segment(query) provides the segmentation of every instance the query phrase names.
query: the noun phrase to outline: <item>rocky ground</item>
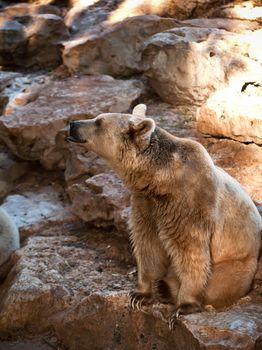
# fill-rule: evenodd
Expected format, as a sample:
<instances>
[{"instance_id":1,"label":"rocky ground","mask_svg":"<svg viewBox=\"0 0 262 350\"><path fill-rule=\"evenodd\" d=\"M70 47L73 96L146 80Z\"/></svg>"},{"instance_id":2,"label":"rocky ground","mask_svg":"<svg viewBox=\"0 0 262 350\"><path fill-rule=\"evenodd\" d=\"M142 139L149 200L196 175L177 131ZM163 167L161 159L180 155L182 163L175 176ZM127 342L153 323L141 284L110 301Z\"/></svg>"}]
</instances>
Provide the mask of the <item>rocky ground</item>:
<instances>
[{"instance_id":1,"label":"rocky ground","mask_svg":"<svg viewBox=\"0 0 262 350\"><path fill-rule=\"evenodd\" d=\"M140 311L130 311L127 306L128 292L134 288L136 281L135 263L132 257L128 240L129 194L122 183L100 158L76 145L66 143L64 138L69 120L92 118L102 112L128 112L138 101L148 104L148 114L161 126L177 136L194 138L205 146L216 163L238 179L249 193L262 213L262 56L261 1L131 1L127 0L93 1L58 1L0 2L0 201L18 225L21 237L21 249L12 255L12 268L6 279L0 286L0 350L103 349L213 349L262 349L262 260L259 266L253 288L248 296L228 309L216 311L212 310L182 318L174 331L168 330L167 321L171 311L169 306L155 305Z\"/></svg>"}]
</instances>

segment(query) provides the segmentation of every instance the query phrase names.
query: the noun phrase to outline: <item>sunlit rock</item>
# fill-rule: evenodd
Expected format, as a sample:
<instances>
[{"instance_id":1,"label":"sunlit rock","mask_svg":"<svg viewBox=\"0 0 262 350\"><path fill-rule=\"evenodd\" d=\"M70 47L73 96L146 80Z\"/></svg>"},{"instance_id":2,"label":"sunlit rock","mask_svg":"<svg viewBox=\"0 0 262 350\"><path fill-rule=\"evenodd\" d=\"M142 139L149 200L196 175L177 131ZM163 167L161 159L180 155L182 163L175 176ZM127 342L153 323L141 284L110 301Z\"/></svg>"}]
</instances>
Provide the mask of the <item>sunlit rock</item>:
<instances>
[{"instance_id":1,"label":"sunlit rock","mask_svg":"<svg viewBox=\"0 0 262 350\"><path fill-rule=\"evenodd\" d=\"M202 133L212 135L219 137L225 137L237 140L243 142L254 142L261 145L262 141L262 85L254 83L248 83L241 88L244 89L237 92L231 89L225 89L217 93L208 99L206 103L199 108L197 116L197 127Z\"/></svg>"},{"instance_id":2,"label":"sunlit rock","mask_svg":"<svg viewBox=\"0 0 262 350\"><path fill-rule=\"evenodd\" d=\"M176 26L178 21L168 18L161 18L157 16L138 16L140 17L130 18L120 23L113 25L104 25L71 40L65 43L65 47L63 53L63 63L67 66L69 70L74 72L78 71L90 74L108 74L114 76L127 76L133 73L142 71L141 60L141 48L145 40L154 34Z\"/></svg>"},{"instance_id":3,"label":"sunlit rock","mask_svg":"<svg viewBox=\"0 0 262 350\"><path fill-rule=\"evenodd\" d=\"M175 28L153 36L145 42L143 54L143 67L151 85L162 99L172 104L184 104L193 103L200 106L209 96L219 89L229 86L234 86L240 90L245 82L256 80L261 73L261 65L260 67L262 41L256 40L261 31L242 34L232 33L214 28L200 28L184 27L182 28Z\"/></svg>"}]
</instances>

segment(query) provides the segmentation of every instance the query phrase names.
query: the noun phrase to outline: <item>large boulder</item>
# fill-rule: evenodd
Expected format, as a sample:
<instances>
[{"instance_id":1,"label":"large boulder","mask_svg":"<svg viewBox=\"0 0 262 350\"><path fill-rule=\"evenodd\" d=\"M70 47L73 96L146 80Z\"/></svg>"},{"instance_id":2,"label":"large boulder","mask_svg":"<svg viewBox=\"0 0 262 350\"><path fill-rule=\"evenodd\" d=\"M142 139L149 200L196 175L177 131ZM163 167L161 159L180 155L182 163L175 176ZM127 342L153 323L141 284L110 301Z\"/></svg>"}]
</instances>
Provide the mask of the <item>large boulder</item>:
<instances>
[{"instance_id":1,"label":"large boulder","mask_svg":"<svg viewBox=\"0 0 262 350\"><path fill-rule=\"evenodd\" d=\"M241 90L242 86L247 82L256 80L261 73L261 46L262 41L258 39L261 34L261 30L253 33L242 34L232 33L214 28L201 28L184 27L180 28L175 28L153 36L145 42L143 54L143 67L151 85L161 98L172 104L184 104L193 103L200 106L209 96L217 90L230 85L235 87Z\"/></svg>"},{"instance_id":2,"label":"large boulder","mask_svg":"<svg viewBox=\"0 0 262 350\"><path fill-rule=\"evenodd\" d=\"M64 137L59 137L60 130L67 126L70 120L75 119L85 119L92 118L103 112L124 112L128 110L133 102L137 100L144 92L144 84L137 80L116 80L107 76L84 76L80 77L72 77L62 80L49 80L41 85L37 85L37 89L29 88L28 93L23 93L16 96L17 105L13 105L10 113L0 117L0 137L17 156L23 159L30 160L39 160L42 164L48 168L60 166L64 168L64 158L63 149L67 147L65 144Z\"/></svg>"},{"instance_id":3,"label":"large boulder","mask_svg":"<svg viewBox=\"0 0 262 350\"><path fill-rule=\"evenodd\" d=\"M140 17L130 18L120 23L113 25L104 25L71 40L66 42L63 54L63 61L70 71L74 72L79 71L89 74L108 74L114 76L127 76L134 73L142 71L141 62L141 48L145 40L154 34L176 26L178 22L173 19L167 18L161 18L157 16L138 16Z\"/></svg>"},{"instance_id":4,"label":"large boulder","mask_svg":"<svg viewBox=\"0 0 262 350\"><path fill-rule=\"evenodd\" d=\"M225 137L237 140L243 142L253 142L262 145L262 85L254 83L250 83L241 91L237 92L231 89L227 89L220 91L206 101L199 109L197 115L197 127L202 133L220 137ZM250 93L247 92L251 89Z\"/></svg>"},{"instance_id":5,"label":"large boulder","mask_svg":"<svg viewBox=\"0 0 262 350\"><path fill-rule=\"evenodd\" d=\"M7 16L1 17L0 38L0 65L5 66L28 67L55 67L61 63L61 55L62 41L68 38L69 34L67 29L61 17L53 14L38 14L34 15L29 15L13 17Z\"/></svg>"}]
</instances>

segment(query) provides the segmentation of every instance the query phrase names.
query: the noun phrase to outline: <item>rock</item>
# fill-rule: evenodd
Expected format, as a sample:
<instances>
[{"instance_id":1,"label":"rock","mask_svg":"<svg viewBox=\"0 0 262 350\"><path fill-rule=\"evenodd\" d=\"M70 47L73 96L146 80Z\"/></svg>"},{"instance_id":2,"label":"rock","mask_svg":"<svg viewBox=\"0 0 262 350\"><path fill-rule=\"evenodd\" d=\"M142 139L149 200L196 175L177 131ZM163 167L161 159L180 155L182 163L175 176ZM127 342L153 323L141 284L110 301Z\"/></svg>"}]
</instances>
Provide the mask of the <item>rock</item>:
<instances>
[{"instance_id":1,"label":"rock","mask_svg":"<svg viewBox=\"0 0 262 350\"><path fill-rule=\"evenodd\" d=\"M68 145L64 140L64 136L59 138L59 132L66 126L71 119L92 118L103 112L124 112L128 110L131 104L145 92L144 84L137 80L114 80L112 77L98 76L91 77L85 76L80 77L73 77L61 80L52 80L43 85L39 91L39 95L34 97L32 102L13 108L13 113L0 117L0 137L17 156L23 159L32 160L39 160L46 167L50 169L57 166L64 167L64 157L63 150L67 151Z\"/></svg>"},{"instance_id":2,"label":"rock","mask_svg":"<svg viewBox=\"0 0 262 350\"><path fill-rule=\"evenodd\" d=\"M40 235L28 238L23 248L16 252L13 258L16 262L0 291L1 300L0 319L1 334L16 334L17 330L30 331L36 334L47 330L55 324L59 326L59 321L66 310L75 309L80 302L96 295L100 295L102 300L107 299L117 293L130 290L134 279L125 275L131 266L127 240L123 237L117 237L111 232L106 232L102 230L87 229L81 225L71 224L72 225L54 226L48 230L41 230Z\"/></svg>"},{"instance_id":3,"label":"rock","mask_svg":"<svg viewBox=\"0 0 262 350\"><path fill-rule=\"evenodd\" d=\"M143 54L143 66L146 74L152 87L159 95L163 100L172 104L184 104L193 103L200 106L209 96L217 90L229 86L233 86L239 89L247 82L252 81L256 81L261 74L260 62L261 56L261 52L260 41L255 40L261 31L245 34L232 33L214 28L197 28L183 27L181 28L175 28L153 36L145 42Z\"/></svg>"},{"instance_id":4,"label":"rock","mask_svg":"<svg viewBox=\"0 0 262 350\"><path fill-rule=\"evenodd\" d=\"M21 76L21 74L17 72L0 71L0 92L1 92L16 78L20 76Z\"/></svg>"},{"instance_id":5,"label":"rock","mask_svg":"<svg viewBox=\"0 0 262 350\"><path fill-rule=\"evenodd\" d=\"M48 338L50 337L42 337L44 338L37 336L39 337L34 337L29 339L17 340L8 341L8 340L1 341L0 350L49 350L53 350L54 348L57 344L52 344L52 341Z\"/></svg>"},{"instance_id":6,"label":"rock","mask_svg":"<svg viewBox=\"0 0 262 350\"><path fill-rule=\"evenodd\" d=\"M68 68L72 72L80 71L89 74L108 74L114 76L127 76L142 71L141 62L141 47L144 41L152 35L177 25L177 21L169 18L161 18L157 16L139 16L141 17L130 18L118 24L101 26L96 29L81 36L73 39L64 44L63 58L63 62Z\"/></svg>"},{"instance_id":7,"label":"rock","mask_svg":"<svg viewBox=\"0 0 262 350\"><path fill-rule=\"evenodd\" d=\"M112 172L108 173L101 173L91 177L82 183L77 182L68 187L68 191L72 204L72 211L83 220L94 224L97 226L115 226L120 231L128 231L128 220L130 212L130 197L128 192L119 178Z\"/></svg>"},{"instance_id":8,"label":"rock","mask_svg":"<svg viewBox=\"0 0 262 350\"><path fill-rule=\"evenodd\" d=\"M228 4L222 4L222 6L216 7L212 9L212 7L206 14L207 16L212 17L222 17L249 20L256 21L261 24L262 22L261 0L256 0L258 1L244 1L238 2L232 1Z\"/></svg>"},{"instance_id":9,"label":"rock","mask_svg":"<svg viewBox=\"0 0 262 350\"><path fill-rule=\"evenodd\" d=\"M11 190L15 188L17 180L21 178L25 174L29 167L29 164L21 161L17 159L5 148L0 146L0 199L4 198Z\"/></svg>"},{"instance_id":10,"label":"rock","mask_svg":"<svg viewBox=\"0 0 262 350\"><path fill-rule=\"evenodd\" d=\"M256 22L248 20L235 19L227 18L220 18L220 15L219 18L201 18L189 19L182 22L181 21L181 26L183 23L185 27L190 26L204 28L216 28L226 30L230 32L242 33L244 31L252 31L257 30L261 28L260 24Z\"/></svg>"},{"instance_id":11,"label":"rock","mask_svg":"<svg viewBox=\"0 0 262 350\"><path fill-rule=\"evenodd\" d=\"M90 297L84 300L75 308L64 314L61 324L56 328L60 338L64 344L68 344L70 349L78 348L80 350L86 350L86 344L90 344L92 348L104 349L107 345L111 348L140 349L147 347L151 349L192 349L196 350L207 349L258 349L261 341L261 315L262 307L258 304L245 305L233 308L221 313L207 312L185 317L177 325L174 331L169 331L167 327L167 310L158 306L152 307L141 312L128 312L126 308L126 301L125 296L115 295L104 300L98 296ZM92 310L94 303L96 307L96 316L99 321L94 318ZM102 327L103 323L107 325L106 329Z\"/></svg>"},{"instance_id":12,"label":"rock","mask_svg":"<svg viewBox=\"0 0 262 350\"><path fill-rule=\"evenodd\" d=\"M244 93L247 91L245 90L237 92L231 89L227 89L220 91L208 99L206 103L199 108L197 116L197 126L200 132L211 135L221 137L226 137L243 142L254 142L261 145L262 143L262 121L261 117L262 113L262 95L256 94L256 83L251 83L246 86L252 85L254 89L254 93ZM257 84L257 89L259 92L259 84ZM261 92L262 92L262 88L260 87Z\"/></svg>"},{"instance_id":13,"label":"rock","mask_svg":"<svg viewBox=\"0 0 262 350\"><path fill-rule=\"evenodd\" d=\"M18 61L22 59L23 55L25 54L26 46L27 41L25 37L25 28L22 24L17 21L11 20L7 20L1 23L0 32L0 65L7 66L11 65L16 64L16 60Z\"/></svg>"},{"instance_id":14,"label":"rock","mask_svg":"<svg viewBox=\"0 0 262 350\"><path fill-rule=\"evenodd\" d=\"M53 14L59 16L61 15L61 12L59 8L55 6L49 5L30 4L23 2L25 3L21 2L23 3L10 5L0 9L0 16L1 16L5 15L14 17L21 16L40 14Z\"/></svg>"},{"instance_id":15,"label":"rock","mask_svg":"<svg viewBox=\"0 0 262 350\"><path fill-rule=\"evenodd\" d=\"M50 81L50 77L46 75L30 74L25 75L21 74L17 74L11 78L5 83L3 84L3 88L1 92L1 97L5 102L2 106L2 113L0 114L7 115L13 113L16 108L20 105L24 105L34 100L40 92L43 87L46 83ZM12 73L7 72L7 76ZM3 76L3 82L5 82L5 78ZM0 77L1 80L1 74Z\"/></svg>"},{"instance_id":16,"label":"rock","mask_svg":"<svg viewBox=\"0 0 262 350\"><path fill-rule=\"evenodd\" d=\"M19 229L22 239L34 232L44 229L52 224L61 225L73 221L76 217L71 213L71 209L69 203L65 206L61 199L61 194L53 189L51 186L40 187L37 191L33 192L29 191L19 194L8 195L2 206L9 214Z\"/></svg>"},{"instance_id":17,"label":"rock","mask_svg":"<svg viewBox=\"0 0 262 350\"><path fill-rule=\"evenodd\" d=\"M88 178L101 173L110 172L111 170L107 165L104 160L91 151L87 151L83 148L79 147L74 144L70 144L69 148L69 152L66 159L65 180L68 187L76 182L83 181L87 180Z\"/></svg>"},{"instance_id":18,"label":"rock","mask_svg":"<svg viewBox=\"0 0 262 350\"><path fill-rule=\"evenodd\" d=\"M2 205L9 214L17 226L22 240L26 237L32 234L43 230L51 226L57 225L61 227L66 224L77 220L77 217L72 213L70 204L65 195L62 181L58 178L59 172L53 173L46 172L40 167L35 165L34 168L30 170L16 188L16 191L6 197ZM63 176L61 172L60 177Z\"/></svg>"},{"instance_id":19,"label":"rock","mask_svg":"<svg viewBox=\"0 0 262 350\"><path fill-rule=\"evenodd\" d=\"M245 144L231 140L218 140L206 138L208 139L202 139L201 141L206 147L213 159L216 165L220 166L232 176L236 178L247 191L253 200L258 201L262 201L262 189L261 185L262 169L262 148L255 144Z\"/></svg>"},{"instance_id":20,"label":"rock","mask_svg":"<svg viewBox=\"0 0 262 350\"><path fill-rule=\"evenodd\" d=\"M196 349L200 349L204 345L204 349L249 349L258 349L261 344L261 319L260 315L262 311L262 304L252 304L250 305L244 305L233 307L227 311L218 313L196 314L191 316L187 316L183 326L184 326L188 335L196 341L197 345Z\"/></svg>"},{"instance_id":21,"label":"rock","mask_svg":"<svg viewBox=\"0 0 262 350\"><path fill-rule=\"evenodd\" d=\"M190 0L186 1L180 0L157 0L159 1L143 0L134 1L132 0L126 0L114 11L111 14L109 18L111 23L113 23L121 21L128 17L131 17L141 15L157 15L167 17L174 17L181 20L197 16L201 17L201 16L207 12L209 8L213 8L217 1L215 0L203 0L199 1L195 0Z\"/></svg>"},{"instance_id":22,"label":"rock","mask_svg":"<svg viewBox=\"0 0 262 350\"><path fill-rule=\"evenodd\" d=\"M6 72L0 71L0 115L2 115L3 114L7 104L8 104L9 100L8 96L3 92L6 88L6 87L10 85L16 77L20 76L20 74L19 73L11 72Z\"/></svg>"},{"instance_id":23,"label":"rock","mask_svg":"<svg viewBox=\"0 0 262 350\"><path fill-rule=\"evenodd\" d=\"M61 63L61 42L69 37L68 31L61 17L51 14L39 14L35 15L18 16L13 19L7 18L1 23L0 34L0 65L4 66L31 67L55 67Z\"/></svg>"},{"instance_id":24,"label":"rock","mask_svg":"<svg viewBox=\"0 0 262 350\"><path fill-rule=\"evenodd\" d=\"M61 343L61 347L80 350L109 348L114 349L142 349L146 348L169 349L228 349L257 350L261 341L261 295L261 287L255 289L245 301L220 312L211 311L182 317L172 332L168 328L167 321L171 311L170 306L156 304L139 311L132 311L127 308L128 294L134 287L136 278L130 273L133 266L127 239L108 230L88 228L80 224L73 223L59 228L56 226L43 230L37 235L28 238L21 249L13 255L14 265L7 279L0 289L1 304L0 313L0 321L1 337L12 338L18 334L42 334L52 328L53 334L51 343Z\"/></svg>"},{"instance_id":25,"label":"rock","mask_svg":"<svg viewBox=\"0 0 262 350\"><path fill-rule=\"evenodd\" d=\"M82 8L84 7L75 6L77 7L72 7L67 13L65 17L65 23L69 29L72 34L76 34L87 32L91 28L99 24L107 19L108 13L105 8L96 8L89 10L89 6Z\"/></svg>"}]
</instances>

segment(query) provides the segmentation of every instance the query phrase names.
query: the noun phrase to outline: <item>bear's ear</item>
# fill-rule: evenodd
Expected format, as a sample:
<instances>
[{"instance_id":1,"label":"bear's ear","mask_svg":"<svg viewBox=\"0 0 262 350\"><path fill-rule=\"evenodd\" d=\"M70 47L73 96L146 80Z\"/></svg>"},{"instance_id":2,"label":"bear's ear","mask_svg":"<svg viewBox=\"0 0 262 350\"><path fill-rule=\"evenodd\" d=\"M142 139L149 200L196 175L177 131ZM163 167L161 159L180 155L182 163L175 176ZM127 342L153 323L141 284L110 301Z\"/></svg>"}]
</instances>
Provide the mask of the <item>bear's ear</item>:
<instances>
[{"instance_id":1,"label":"bear's ear","mask_svg":"<svg viewBox=\"0 0 262 350\"><path fill-rule=\"evenodd\" d=\"M147 108L148 107L144 104L139 104L135 106L132 112L132 114L140 117L145 117Z\"/></svg>"},{"instance_id":2,"label":"bear's ear","mask_svg":"<svg viewBox=\"0 0 262 350\"><path fill-rule=\"evenodd\" d=\"M129 124L130 130L130 131L137 139L139 138L145 140L143 141L149 140L151 135L154 131L156 126L154 120L150 118L146 118L142 120L140 119L130 121L130 126Z\"/></svg>"}]
</instances>

